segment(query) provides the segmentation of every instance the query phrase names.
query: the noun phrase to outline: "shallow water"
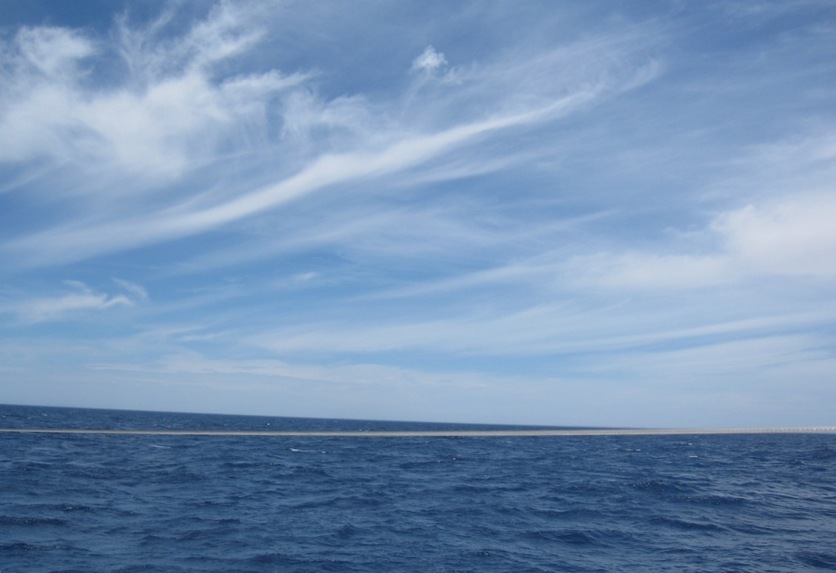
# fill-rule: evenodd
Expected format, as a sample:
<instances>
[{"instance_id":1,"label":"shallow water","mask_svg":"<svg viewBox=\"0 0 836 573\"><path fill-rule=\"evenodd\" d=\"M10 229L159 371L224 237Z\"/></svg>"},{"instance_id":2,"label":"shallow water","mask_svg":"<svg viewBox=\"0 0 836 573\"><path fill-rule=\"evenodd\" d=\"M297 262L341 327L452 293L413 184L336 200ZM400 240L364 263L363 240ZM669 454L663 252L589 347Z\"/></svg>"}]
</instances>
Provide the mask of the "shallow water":
<instances>
[{"instance_id":1,"label":"shallow water","mask_svg":"<svg viewBox=\"0 0 836 573\"><path fill-rule=\"evenodd\" d=\"M0 570L7 572L44 571L283 571L499 571L807 571L836 569L836 437L829 435L638 436L471 438L312 438L0 434ZM0 407L0 427L115 427L139 429L336 429L431 429L445 426L362 422Z\"/></svg>"}]
</instances>

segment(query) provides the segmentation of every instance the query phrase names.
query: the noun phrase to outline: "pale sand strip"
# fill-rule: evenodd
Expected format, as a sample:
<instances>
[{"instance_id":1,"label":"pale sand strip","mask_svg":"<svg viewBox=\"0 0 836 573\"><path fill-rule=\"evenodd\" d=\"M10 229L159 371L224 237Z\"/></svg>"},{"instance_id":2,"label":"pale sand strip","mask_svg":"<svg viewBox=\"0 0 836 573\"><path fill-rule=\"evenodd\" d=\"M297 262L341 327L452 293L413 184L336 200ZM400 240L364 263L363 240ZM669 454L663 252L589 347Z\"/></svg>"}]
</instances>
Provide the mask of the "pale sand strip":
<instances>
[{"instance_id":1,"label":"pale sand strip","mask_svg":"<svg viewBox=\"0 0 836 573\"><path fill-rule=\"evenodd\" d=\"M570 436L607 436L698 435L767 434L836 433L836 427L796 427L794 428L716 428L676 429L583 429L507 430L439 431L214 431L192 430L133 430L111 429L30 429L0 428L0 433L55 434L76 434L162 436L289 437L358 437L367 438L382 437L386 438L407 437L432 438L481 437L547 437Z\"/></svg>"}]
</instances>

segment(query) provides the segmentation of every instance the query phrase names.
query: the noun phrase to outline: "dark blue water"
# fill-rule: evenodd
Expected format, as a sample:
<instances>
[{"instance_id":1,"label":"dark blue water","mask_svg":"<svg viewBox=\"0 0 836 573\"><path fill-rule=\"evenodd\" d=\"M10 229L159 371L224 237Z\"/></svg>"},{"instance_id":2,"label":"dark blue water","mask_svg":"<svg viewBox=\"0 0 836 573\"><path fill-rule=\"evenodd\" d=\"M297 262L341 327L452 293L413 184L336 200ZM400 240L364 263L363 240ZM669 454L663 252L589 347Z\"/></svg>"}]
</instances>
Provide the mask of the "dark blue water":
<instances>
[{"instance_id":1,"label":"dark blue water","mask_svg":"<svg viewBox=\"0 0 836 573\"><path fill-rule=\"evenodd\" d=\"M773 572L836 570L836 435L640 436L470 438L319 438L24 434L0 434L0 569L3 573L75 571L244 572L338 572L730 571ZM72 427L148 429L394 429L402 426L385 423L0 407L0 427ZM447 428L409 424L408 429Z\"/></svg>"}]
</instances>

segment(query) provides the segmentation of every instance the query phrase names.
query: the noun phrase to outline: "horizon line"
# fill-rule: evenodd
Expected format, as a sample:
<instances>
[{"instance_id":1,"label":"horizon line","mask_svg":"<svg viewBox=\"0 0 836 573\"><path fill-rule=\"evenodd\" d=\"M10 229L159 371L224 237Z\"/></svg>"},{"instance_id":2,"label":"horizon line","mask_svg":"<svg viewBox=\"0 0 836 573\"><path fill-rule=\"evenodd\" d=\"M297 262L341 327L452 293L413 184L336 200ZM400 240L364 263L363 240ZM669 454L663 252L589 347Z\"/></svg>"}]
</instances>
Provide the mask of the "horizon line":
<instances>
[{"instance_id":1,"label":"horizon line","mask_svg":"<svg viewBox=\"0 0 836 573\"><path fill-rule=\"evenodd\" d=\"M167 436L242 437L434 437L540 437L587 436L714 435L779 434L836 434L836 426L822 427L733 428L620 428L574 429L456 430L360 430L350 431L340 430L328 431L268 430L153 430L40 428L0 428L0 433L108 435Z\"/></svg>"}]
</instances>

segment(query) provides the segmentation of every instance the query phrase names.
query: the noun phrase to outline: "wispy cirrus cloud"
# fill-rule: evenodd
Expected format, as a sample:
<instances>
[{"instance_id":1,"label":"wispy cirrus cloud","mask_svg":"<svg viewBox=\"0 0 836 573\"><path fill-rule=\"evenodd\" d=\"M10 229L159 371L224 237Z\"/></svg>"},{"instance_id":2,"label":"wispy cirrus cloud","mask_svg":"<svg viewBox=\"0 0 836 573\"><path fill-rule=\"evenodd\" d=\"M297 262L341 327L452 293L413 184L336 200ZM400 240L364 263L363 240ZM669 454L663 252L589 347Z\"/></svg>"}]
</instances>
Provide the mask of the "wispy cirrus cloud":
<instances>
[{"instance_id":1,"label":"wispy cirrus cloud","mask_svg":"<svg viewBox=\"0 0 836 573\"><path fill-rule=\"evenodd\" d=\"M148 299L147 292L139 285L119 279L113 280L124 292L107 293L94 290L83 282L71 280L64 281L65 291L59 294L18 299L12 304L7 304L0 308L4 313L13 315L20 324L31 324L66 319L88 311L101 311L117 307L129 307Z\"/></svg>"},{"instance_id":2,"label":"wispy cirrus cloud","mask_svg":"<svg viewBox=\"0 0 836 573\"><path fill-rule=\"evenodd\" d=\"M501 308L487 310L461 308L455 315L426 318L415 316L392 321L378 319L361 325L338 322L312 322L281 329L267 329L246 339L249 344L269 349L280 355L300 353L312 356L324 354L346 355L417 350L431 353L473 356L596 355L601 352L628 353L641 348L700 345L716 337L757 338L784 330L826 325L836 317L834 312L810 311L793 313L783 309L757 316L741 316L728 309L711 308L701 320L682 325L687 310L666 308L655 311L630 303L628 298L590 306L574 303L528 306L521 309ZM440 305L437 314L444 314L444 307Z\"/></svg>"},{"instance_id":3,"label":"wispy cirrus cloud","mask_svg":"<svg viewBox=\"0 0 836 573\"><path fill-rule=\"evenodd\" d=\"M836 241L833 232L833 63L823 4L789 4L752 12L707 3L684 10L674 2L650 7L593 2L572 8L542 1L516 10L480 4L279 4L257 0L206 2L162 2L158 17L139 7L74 28L59 18L34 18L3 36L0 71L0 164L0 274L3 278L0 347L4 367L34 373L15 385L15 398L69 374L129 407L174 404L219 410L234 393L239 412L283 404L299 415L375 415L437 419L478 408L498 421L509 408L559 423L583 410L588 421L647 425L689 414L685 402L699 402L706 417L713 399L731 403L724 420L753 402L762 382L772 407L788 395L779 382L819 368L829 373Z\"/></svg>"},{"instance_id":4,"label":"wispy cirrus cloud","mask_svg":"<svg viewBox=\"0 0 836 573\"><path fill-rule=\"evenodd\" d=\"M65 29L32 32L44 51L49 41L68 45L65 58L76 66L94 66L118 52L130 73L106 89L88 87L78 74L35 76L33 60L18 39L12 46L20 61L0 112L0 122L30 144L7 150L9 160L45 154L76 169L106 170L108 189L97 193L112 206L105 217L94 201L88 213L39 233L12 239L1 248L17 260L37 265L64 262L204 232L265 212L324 188L351 185L355 195L367 182L396 176L422 180L420 170L441 163L458 150L479 145L505 131L558 120L618 90L630 89L653 78L642 62L631 61L644 44L628 37L619 42L586 43L583 50L558 48L552 56L515 61L507 59L457 74L456 81L429 86L425 77L419 91L407 93L409 115L394 114L390 105L345 95L326 101L317 96L305 73L284 75L275 69L247 75L217 75L218 63L244 54L255 46L260 34L245 31L252 18L224 3L180 37L161 42L155 40L168 23L164 17L140 30L132 30L124 20L119 23L118 46L107 46ZM195 169L229 166L221 156L234 151L280 158L258 181L224 179L225 191L198 188L185 197L180 190L169 200L160 200L167 184ZM137 176L148 179L138 195L153 194L154 202L117 204L111 192L115 180ZM440 69L446 60L442 53L430 48L414 60L422 71ZM459 164L454 177L483 170L494 158L478 152L470 158L471 168ZM65 247L59 252L44 247L57 241ZM460 114L463 105L483 112ZM49 113L39 117L42 105L49 108ZM24 117L41 118L27 123ZM574 59L585 53L582 63Z\"/></svg>"},{"instance_id":5,"label":"wispy cirrus cloud","mask_svg":"<svg viewBox=\"0 0 836 573\"><path fill-rule=\"evenodd\" d=\"M286 77L274 70L243 75L229 75L218 80L214 76L214 66L245 51L258 39L259 33L246 30L250 21L227 4L223 4L176 42L162 42L159 38L166 29L165 18L139 29L131 29L124 18L119 24L116 39L88 37L78 30L55 27L25 27L4 46L3 69L5 81L0 91L0 128L7 135L0 144L0 161L23 161L46 158L59 164L71 162L75 169L88 174L103 171L148 179L149 184L164 184L213 159L217 154L246 148L262 128L268 103L274 95L302 82L304 77L294 73ZM123 69L104 85L93 83L89 77L100 68Z\"/></svg>"}]
</instances>

